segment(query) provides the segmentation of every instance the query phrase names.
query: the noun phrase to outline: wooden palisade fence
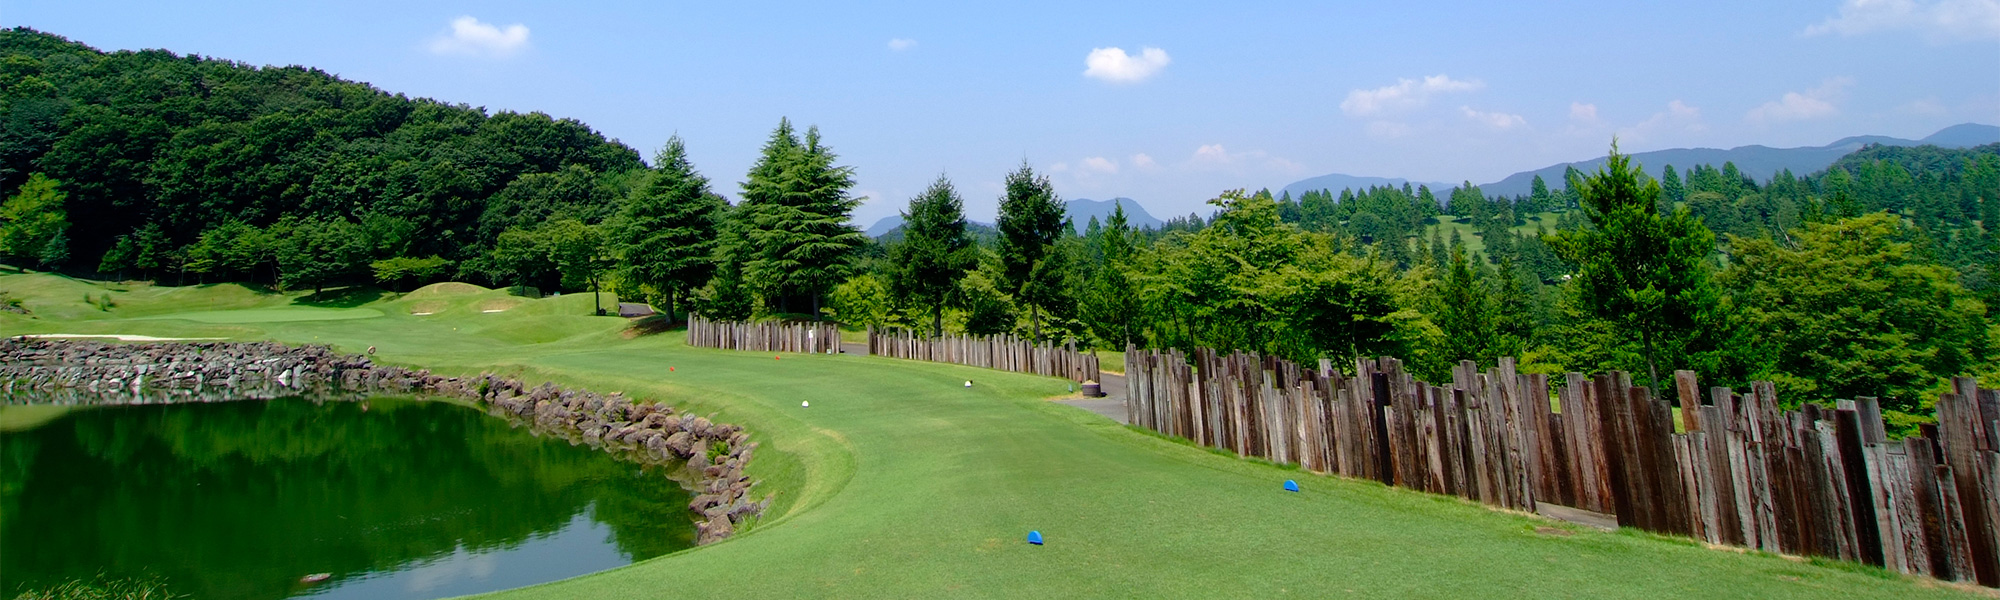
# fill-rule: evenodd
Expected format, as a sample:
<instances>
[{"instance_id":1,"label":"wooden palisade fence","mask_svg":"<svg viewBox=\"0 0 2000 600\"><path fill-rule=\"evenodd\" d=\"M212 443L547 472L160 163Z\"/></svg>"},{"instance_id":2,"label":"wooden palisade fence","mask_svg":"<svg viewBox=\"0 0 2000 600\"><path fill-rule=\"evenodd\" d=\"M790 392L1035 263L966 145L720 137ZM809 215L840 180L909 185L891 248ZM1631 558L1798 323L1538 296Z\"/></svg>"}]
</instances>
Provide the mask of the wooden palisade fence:
<instances>
[{"instance_id":1,"label":"wooden palisade fence","mask_svg":"<svg viewBox=\"0 0 2000 600\"><path fill-rule=\"evenodd\" d=\"M1074 343L1059 345L1047 342L1037 343L1007 335L987 336L946 335L941 337L920 336L907 330L895 329L878 329L871 327L868 331L869 354L897 358L950 363L1024 373L1067 378L1077 382L1100 381L1098 356L1090 352L1078 350Z\"/></svg>"},{"instance_id":2,"label":"wooden palisade fence","mask_svg":"<svg viewBox=\"0 0 2000 600\"><path fill-rule=\"evenodd\" d=\"M1616 372L1589 378L1571 372L1553 390L1548 376L1516 373L1512 358L1481 374L1470 361L1455 368L1448 386L1416 381L1396 359L1356 360L1355 377L1338 373L1324 359L1315 369L1252 354L1197 351L1191 364L1181 352L1130 349L1126 350L1127 407L1130 423L1243 455L1434 493L1456 495L1505 508L1532 511L1542 502L1615 515L1619 525L1780 553L1823 556L1881 565L1893 571L2000 587L2000 536L2000 390L1979 389L1972 378L1958 378L1938 403L1938 426L1923 426L1922 436L1887 440L1879 407L1872 397L1781 412L1771 384L1758 382L1745 394L1717 386L1702 393L1692 372L1675 373L1682 432L1676 432L1671 403Z\"/></svg>"},{"instance_id":3,"label":"wooden palisade fence","mask_svg":"<svg viewBox=\"0 0 2000 600\"><path fill-rule=\"evenodd\" d=\"M687 345L733 350L812 353L833 353L838 351L840 343L839 333L835 325L828 323L787 322L771 321L747 323L737 322L709 321L697 315L689 315Z\"/></svg>"}]
</instances>

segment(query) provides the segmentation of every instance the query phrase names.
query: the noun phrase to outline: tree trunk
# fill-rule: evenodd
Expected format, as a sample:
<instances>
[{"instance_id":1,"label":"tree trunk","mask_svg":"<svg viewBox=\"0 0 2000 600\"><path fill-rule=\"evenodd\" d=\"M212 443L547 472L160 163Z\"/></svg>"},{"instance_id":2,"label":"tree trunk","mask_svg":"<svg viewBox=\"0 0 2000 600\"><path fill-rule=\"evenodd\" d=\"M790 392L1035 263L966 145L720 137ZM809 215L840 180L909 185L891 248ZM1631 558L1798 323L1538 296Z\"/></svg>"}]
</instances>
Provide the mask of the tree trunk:
<instances>
[{"instance_id":1,"label":"tree trunk","mask_svg":"<svg viewBox=\"0 0 2000 600\"><path fill-rule=\"evenodd\" d=\"M601 300L601 294L599 293L597 279L594 277L589 280L592 290L596 316L604 316L605 312L602 307Z\"/></svg>"},{"instance_id":2,"label":"tree trunk","mask_svg":"<svg viewBox=\"0 0 2000 600\"><path fill-rule=\"evenodd\" d=\"M1651 382L1652 392L1656 394L1660 393L1659 385L1658 370L1656 364L1656 352L1652 332L1646 331L1641 334L1646 348L1646 359L1648 366Z\"/></svg>"},{"instance_id":3,"label":"tree trunk","mask_svg":"<svg viewBox=\"0 0 2000 600\"><path fill-rule=\"evenodd\" d=\"M675 316L676 294L675 290L667 290L667 297L666 316L668 320L668 324L671 325L676 322Z\"/></svg>"},{"instance_id":4,"label":"tree trunk","mask_svg":"<svg viewBox=\"0 0 2000 600\"><path fill-rule=\"evenodd\" d=\"M941 322L942 308L942 304L938 303L933 305L933 337L941 337L942 327Z\"/></svg>"},{"instance_id":5,"label":"tree trunk","mask_svg":"<svg viewBox=\"0 0 2000 600\"><path fill-rule=\"evenodd\" d=\"M1039 313L1039 305L1031 305L1031 313L1032 331L1033 339L1038 342L1041 340Z\"/></svg>"},{"instance_id":6,"label":"tree trunk","mask_svg":"<svg viewBox=\"0 0 2000 600\"><path fill-rule=\"evenodd\" d=\"M818 323L821 319L819 304L820 296L816 293L812 295L813 320Z\"/></svg>"}]
</instances>

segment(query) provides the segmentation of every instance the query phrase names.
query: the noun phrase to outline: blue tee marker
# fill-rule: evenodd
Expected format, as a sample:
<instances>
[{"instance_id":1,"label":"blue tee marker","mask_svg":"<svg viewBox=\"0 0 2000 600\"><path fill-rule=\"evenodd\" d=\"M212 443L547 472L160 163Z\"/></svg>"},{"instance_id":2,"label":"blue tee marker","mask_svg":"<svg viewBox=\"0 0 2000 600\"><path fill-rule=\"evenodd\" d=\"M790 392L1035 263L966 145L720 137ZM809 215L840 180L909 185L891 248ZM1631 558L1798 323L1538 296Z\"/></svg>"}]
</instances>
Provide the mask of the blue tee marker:
<instances>
[{"instance_id":1,"label":"blue tee marker","mask_svg":"<svg viewBox=\"0 0 2000 600\"><path fill-rule=\"evenodd\" d=\"M1295 480L1287 480L1284 484L1284 490L1292 492L1299 492L1301 491L1299 486Z\"/></svg>"},{"instance_id":2,"label":"blue tee marker","mask_svg":"<svg viewBox=\"0 0 2000 600\"><path fill-rule=\"evenodd\" d=\"M1044 541L1042 535L1039 531L1032 531L1028 534L1027 541L1033 545L1043 545Z\"/></svg>"}]
</instances>

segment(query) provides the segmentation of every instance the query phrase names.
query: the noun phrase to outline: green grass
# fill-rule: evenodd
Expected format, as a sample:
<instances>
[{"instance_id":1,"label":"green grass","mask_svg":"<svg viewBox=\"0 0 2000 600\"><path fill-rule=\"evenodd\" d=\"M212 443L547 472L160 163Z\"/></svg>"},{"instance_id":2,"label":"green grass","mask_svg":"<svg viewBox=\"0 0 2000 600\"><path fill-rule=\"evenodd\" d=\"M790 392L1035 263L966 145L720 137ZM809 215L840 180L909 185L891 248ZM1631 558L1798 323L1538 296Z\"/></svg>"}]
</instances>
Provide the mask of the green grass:
<instances>
[{"instance_id":1,"label":"green grass","mask_svg":"<svg viewBox=\"0 0 2000 600\"><path fill-rule=\"evenodd\" d=\"M106 318L73 321L0 316L6 332L196 335L327 343L351 352L376 345L378 360L462 374L490 370L655 398L749 428L760 447L749 473L779 499L762 523L735 539L596 574L497 594L502 598L613 598L715 593L739 597L1275 597L1592 597L1921 598L1966 596L1965 591L1847 564L1819 564L1760 554L1710 550L1688 541L1632 532L1604 533L1483 508L1466 502L1249 461L1140 432L1045 398L1064 394L1065 381L972 368L847 355L778 355L687 348L676 333L627 339L622 319L591 317L589 294L530 301L472 289L386 298L368 305L383 317L337 321L263 321L224 323ZM19 282L0 275L0 289L25 289L50 282ZM1030 529L1046 535L1046 547L1024 543ZM1282 492L1285 479L1300 479L1304 493ZM487 303L507 303L505 313L485 313ZM1537 532L1552 525L1567 536Z\"/></svg>"},{"instance_id":2,"label":"green grass","mask_svg":"<svg viewBox=\"0 0 2000 600\"><path fill-rule=\"evenodd\" d=\"M1421 240L1428 244L1433 231L1437 231L1443 240L1449 245L1451 232L1458 231L1468 254L1485 252L1484 241L1474 226L1453 216L1438 216L1438 224L1424 227L1418 230ZM1524 219L1524 224L1511 227L1510 231L1519 234L1533 234L1538 223L1548 232L1553 233L1559 212L1543 212L1530 215Z\"/></svg>"},{"instance_id":3,"label":"green grass","mask_svg":"<svg viewBox=\"0 0 2000 600\"><path fill-rule=\"evenodd\" d=\"M206 323L270 323L361 319L385 316L381 311L368 308L353 308L345 309L299 306L291 307L210 311L198 311L168 314L148 318L157 319L178 319Z\"/></svg>"},{"instance_id":4,"label":"green grass","mask_svg":"<svg viewBox=\"0 0 2000 600\"><path fill-rule=\"evenodd\" d=\"M1092 352L1098 357L1100 372L1123 374L1125 367L1123 350L1094 350Z\"/></svg>"}]
</instances>

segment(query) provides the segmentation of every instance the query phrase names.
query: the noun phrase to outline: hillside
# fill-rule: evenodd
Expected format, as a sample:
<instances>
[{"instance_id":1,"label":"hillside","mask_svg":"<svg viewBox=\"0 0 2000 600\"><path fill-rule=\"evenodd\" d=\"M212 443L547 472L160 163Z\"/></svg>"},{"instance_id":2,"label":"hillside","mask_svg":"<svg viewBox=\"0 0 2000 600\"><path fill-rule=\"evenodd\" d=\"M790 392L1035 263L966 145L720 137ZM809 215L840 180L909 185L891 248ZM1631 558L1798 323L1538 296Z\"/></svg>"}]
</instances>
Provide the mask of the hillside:
<instances>
[{"instance_id":1,"label":"hillside","mask_svg":"<svg viewBox=\"0 0 2000 600\"><path fill-rule=\"evenodd\" d=\"M1775 148L1759 145L1750 145L1727 149L1701 148L1678 148L1631 154L1634 161L1654 173L1669 164L1684 170L1697 165L1721 165L1733 162L1742 173L1760 181L1767 180L1786 169L1799 176L1824 170L1841 158L1872 144L1900 147L1931 145L1947 148L1964 148L2000 142L2000 126L1966 123L1948 127L1918 140L1872 135L1847 137L1822 146L1790 148ZM1553 190L1566 186L1563 175L1568 168L1589 172L1601 166L1605 158L1600 156L1581 161L1561 163L1514 174L1495 182L1479 185L1487 195L1512 196L1529 194L1533 178L1539 174ZM1360 177L1335 173L1296 181L1281 188L1296 198L1311 190L1365 189L1377 185L1402 185L1406 180L1400 178ZM1441 192L1455 184L1431 183L1432 188Z\"/></svg>"},{"instance_id":2,"label":"hillside","mask_svg":"<svg viewBox=\"0 0 2000 600\"><path fill-rule=\"evenodd\" d=\"M1824 170L1841 158L1872 144L1897 147L1932 145L1948 148L1961 148L2000 142L2000 127L1974 124L1962 124L1941 130L1918 141L1882 136L1853 136L1818 147L1774 148L1758 145L1742 146L1725 150L1706 148L1660 150L1632 154L1633 160L1655 174L1667 165L1685 169L1702 164L1718 166L1733 162L1743 174L1760 181L1767 180L1786 169L1799 176ZM1519 195L1529 193L1533 176L1540 175L1551 188L1563 188L1565 169L1571 167L1587 172L1595 171L1605 160L1599 157L1588 160L1559 164L1511 175L1497 182L1482 185L1481 190L1490 195Z\"/></svg>"},{"instance_id":3,"label":"hillside","mask_svg":"<svg viewBox=\"0 0 2000 600\"><path fill-rule=\"evenodd\" d=\"M501 230L559 213L594 222L614 211L622 175L644 167L637 152L575 120L534 113L488 112L481 108L395 94L311 68L263 66L160 50L106 52L29 28L0 31L0 170L0 192L11 196L34 173L58 182L69 224L67 266L89 272L121 238L130 251L119 266L154 275L184 269L181 248L232 222L260 229L279 222L338 221L361 226L371 246L355 250L380 257L437 255L456 262L483 256ZM271 272L237 264L236 273L218 272L217 277Z\"/></svg>"},{"instance_id":4,"label":"hillside","mask_svg":"<svg viewBox=\"0 0 2000 600\"><path fill-rule=\"evenodd\" d=\"M1311 191L1330 190L1336 192L1347 189L1359 190L1380 186L1399 187L1407 183L1414 185L1429 185L1436 189L1449 189L1450 185L1426 182L1414 182L1400 178L1366 177L1334 173L1300 180L1287 185L1278 191L1282 194L1287 194L1296 199Z\"/></svg>"}]
</instances>

